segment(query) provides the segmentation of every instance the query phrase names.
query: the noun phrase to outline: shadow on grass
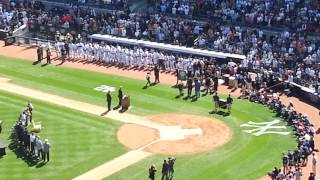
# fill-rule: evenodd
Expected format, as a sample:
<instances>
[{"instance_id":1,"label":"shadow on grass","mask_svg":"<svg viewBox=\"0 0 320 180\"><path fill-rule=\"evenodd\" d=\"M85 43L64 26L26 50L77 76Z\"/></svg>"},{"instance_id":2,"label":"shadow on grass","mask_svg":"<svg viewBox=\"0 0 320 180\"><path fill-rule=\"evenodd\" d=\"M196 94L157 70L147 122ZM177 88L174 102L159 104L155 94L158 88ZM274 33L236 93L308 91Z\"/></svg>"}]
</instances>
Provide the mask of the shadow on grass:
<instances>
[{"instance_id":1,"label":"shadow on grass","mask_svg":"<svg viewBox=\"0 0 320 180\"><path fill-rule=\"evenodd\" d=\"M29 151L23 146L23 144L18 141L16 136L13 132L9 137L10 143L8 147L12 152L16 154L17 159L21 159L22 160L30 167L36 166L38 168L42 167L46 163L42 162L42 163L38 163L41 162ZM43 163L45 163L43 165L41 165L41 164Z\"/></svg>"},{"instance_id":2,"label":"shadow on grass","mask_svg":"<svg viewBox=\"0 0 320 180\"><path fill-rule=\"evenodd\" d=\"M34 61L32 64L32 65L36 65L40 63L40 61Z\"/></svg>"},{"instance_id":3,"label":"shadow on grass","mask_svg":"<svg viewBox=\"0 0 320 180\"><path fill-rule=\"evenodd\" d=\"M46 63L44 64L42 64L41 67L44 67L50 64Z\"/></svg>"},{"instance_id":4,"label":"shadow on grass","mask_svg":"<svg viewBox=\"0 0 320 180\"><path fill-rule=\"evenodd\" d=\"M216 111L210 111L209 114L215 114L225 117L230 115L230 113L219 110L220 111L214 112Z\"/></svg>"},{"instance_id":5,"label":"shadow on grass","mask_svg":"<svg viewBox=\"0 0 320 180\"><path fill-rule=\"evenodd\" d=\"M39 168L40 168L47 164L47 162L43 162L42 160L42 162L38 164L34 167Z\"/></svg>"}]
</instances>

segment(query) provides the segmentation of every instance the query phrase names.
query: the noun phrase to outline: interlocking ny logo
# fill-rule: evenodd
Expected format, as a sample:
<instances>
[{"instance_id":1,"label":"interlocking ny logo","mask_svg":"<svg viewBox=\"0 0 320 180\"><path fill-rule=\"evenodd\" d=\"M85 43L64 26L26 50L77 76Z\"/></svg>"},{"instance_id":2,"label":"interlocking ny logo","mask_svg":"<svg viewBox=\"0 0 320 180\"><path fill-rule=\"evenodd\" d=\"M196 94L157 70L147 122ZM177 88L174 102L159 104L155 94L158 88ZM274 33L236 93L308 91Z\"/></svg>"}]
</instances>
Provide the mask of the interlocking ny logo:
<instances>
[{"instance_id":1,"label":"interlocking ny logo","mask_svg":"<svg viewBox=\"0 0 320 180\"><path fill-rule=\"evenodd\" d=\"M244 132L252 134L256 136L259 136L265 134L273 134L288 135L291 133L289 132L273 131L276 129L286 129L286 126L272 126L280 123L280 120L272 120L274 121L266 122L254 122L250 121L247 123L241 124L240 127L249 127L253 129L247 130L243 130Z\"/></svg>"},{"instance_id":2,"label":"interlocking ny logo","mask_svg":"<svg viewBox=\"0 0 320 180\"><path fill-rule=\"evenodd\" d=\"M115 89L116 88L112 87L106 85L103 85L99 86L93 89L97 91L105 92L105 93L109 91L112 92L116 91L115 90Z\"/></svg>"}]
</instances>

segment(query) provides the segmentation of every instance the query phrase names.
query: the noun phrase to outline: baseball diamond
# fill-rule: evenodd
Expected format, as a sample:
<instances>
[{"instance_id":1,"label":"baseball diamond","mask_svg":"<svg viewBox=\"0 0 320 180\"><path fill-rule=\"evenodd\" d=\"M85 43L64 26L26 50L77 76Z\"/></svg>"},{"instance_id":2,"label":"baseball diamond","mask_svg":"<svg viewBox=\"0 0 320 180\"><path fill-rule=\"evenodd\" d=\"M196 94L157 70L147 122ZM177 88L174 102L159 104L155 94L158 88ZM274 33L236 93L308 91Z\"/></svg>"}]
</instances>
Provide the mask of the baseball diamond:
<instances>
[{"instance_id":1,"label":"baseball diamond","mask_svg":"<svg viewBox=\"0 0 320 180\"><path fill-rule=\"evenodd\" d=\"M50 0L42 1L2 0L0 4L0 180L41 179L52 180L217 180L267 180L313 180L320 179L319 153L320 129L320 41L318 36L320 31L320 4L312 1L205 0L201 1L185 0L141 0L86 0L72 1Z\"/></svg>"}]
</instances>

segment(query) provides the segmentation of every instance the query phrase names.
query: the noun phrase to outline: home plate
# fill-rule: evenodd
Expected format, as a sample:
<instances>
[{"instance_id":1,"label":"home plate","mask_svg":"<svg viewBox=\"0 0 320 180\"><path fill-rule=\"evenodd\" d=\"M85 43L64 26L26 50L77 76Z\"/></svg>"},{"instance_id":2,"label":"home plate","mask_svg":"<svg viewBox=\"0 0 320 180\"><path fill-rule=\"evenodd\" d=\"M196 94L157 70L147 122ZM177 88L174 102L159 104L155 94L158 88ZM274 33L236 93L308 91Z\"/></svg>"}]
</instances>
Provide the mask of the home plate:
<instances>
[{"instance_id":1,"label":"home plate","mask_svg":"<svg viewBox=\"0 0 320 180\"><path fill-rule=\"evenodd\" d=\"M160 139L163 140L172 141L177 140L181 140L185 139L185 136L190 135L198 135L202 134L202 130L201 128L187 129L182 129L181 126L160 126L159 129L160 135Z\"/></svg>"}]
</instances>

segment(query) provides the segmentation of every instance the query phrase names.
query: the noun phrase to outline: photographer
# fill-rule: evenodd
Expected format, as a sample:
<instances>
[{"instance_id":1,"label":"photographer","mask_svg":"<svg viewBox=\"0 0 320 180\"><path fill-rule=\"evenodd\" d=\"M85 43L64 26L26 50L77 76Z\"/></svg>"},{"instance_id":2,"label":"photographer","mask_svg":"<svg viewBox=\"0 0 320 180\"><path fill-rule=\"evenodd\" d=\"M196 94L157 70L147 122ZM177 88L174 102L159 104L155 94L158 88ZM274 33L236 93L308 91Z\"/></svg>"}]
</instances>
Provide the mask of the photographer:
<instances>
[{"instance_id":1,"label":"photographer","mask_svg":"<svg viewBox=\"0 0 320 180\"><path fill-rule=\"evenodd\" d=\"M155 165L151 165L151 167L149 169L149 176L150 180L154 180L155 178L155 174L157 170L156 169Z\"/></svg>"}]
</instances>

